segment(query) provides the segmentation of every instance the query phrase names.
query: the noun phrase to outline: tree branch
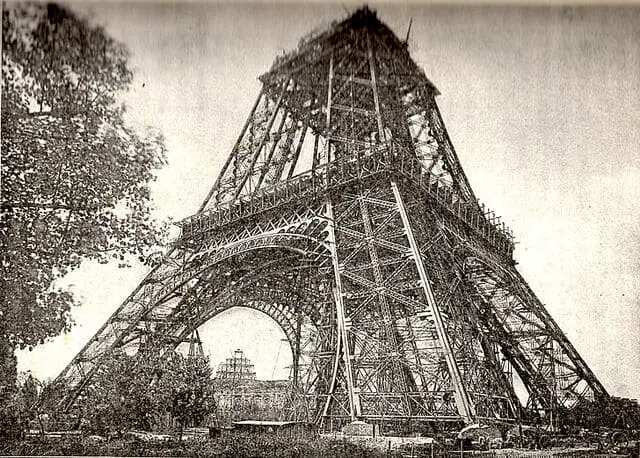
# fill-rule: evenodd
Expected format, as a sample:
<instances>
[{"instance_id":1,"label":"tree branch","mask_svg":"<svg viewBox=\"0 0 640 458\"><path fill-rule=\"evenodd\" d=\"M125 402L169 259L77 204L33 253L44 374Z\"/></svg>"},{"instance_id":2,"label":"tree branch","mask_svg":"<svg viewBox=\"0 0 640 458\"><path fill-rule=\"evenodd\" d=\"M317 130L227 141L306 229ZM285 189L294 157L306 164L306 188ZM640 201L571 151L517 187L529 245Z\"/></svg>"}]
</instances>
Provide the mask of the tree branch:
<instances>
[{"instance_id":1,"label":"tree branch","mask_svg":"<svg viewBox=\"0 0 640 458\"><path fill-rule=\"evenodd\" d=\"M85 207L73 206L62 204L45 203L27 202L2 202L0 204L0 208L5 209L35 208L47 209L52 210L65 210L73 212L74 211L95 211L100 209L100 207L95 207L87 206Z\"/></svg>"},{"instance_id":2,"label":"tree branch","mask_svg":"<svg viewBox=\"0 0 640 458\"><path fill-rule=\"evenodd\" d=\"M51 109L53 110L30 112L22 112L10 111L8 114L18 119L26 119L40 117L45 117L49 116L54 117L66 117L68 118L79 115L85 115L89 113L89 110L67 111L61 110L57 110Z\"/></svg>"}]
</instances>

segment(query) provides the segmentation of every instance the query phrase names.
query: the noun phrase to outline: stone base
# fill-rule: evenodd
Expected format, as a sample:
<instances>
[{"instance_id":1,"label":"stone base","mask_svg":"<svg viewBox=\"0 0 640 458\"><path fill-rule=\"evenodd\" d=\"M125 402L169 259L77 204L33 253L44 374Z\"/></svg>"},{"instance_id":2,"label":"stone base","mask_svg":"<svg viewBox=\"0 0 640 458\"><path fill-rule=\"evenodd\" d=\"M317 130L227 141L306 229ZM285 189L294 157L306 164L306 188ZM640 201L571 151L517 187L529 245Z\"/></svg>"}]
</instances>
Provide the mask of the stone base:
<instances>
[{"instance_id":1,"label":"stone base","mask_svg":"<svg viewBox=\"0 0 640 458\"><path fill-rule=\"evenodd\" d=\"M355 421L348 424L343 427L342 430L343 435L350 436L379 436L379 425L370 424L362 421Z\"/></svg>"}]
</instances>

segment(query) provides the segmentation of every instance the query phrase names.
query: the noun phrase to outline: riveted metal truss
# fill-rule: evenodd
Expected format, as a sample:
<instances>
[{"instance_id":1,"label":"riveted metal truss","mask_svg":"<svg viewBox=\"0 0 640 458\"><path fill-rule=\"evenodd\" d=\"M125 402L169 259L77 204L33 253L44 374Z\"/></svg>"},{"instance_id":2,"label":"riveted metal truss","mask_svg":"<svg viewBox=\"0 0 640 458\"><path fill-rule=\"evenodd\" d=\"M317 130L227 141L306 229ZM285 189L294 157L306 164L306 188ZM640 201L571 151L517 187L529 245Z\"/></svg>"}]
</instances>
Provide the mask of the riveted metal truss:
<instances>
[{"instance_id":1,"label":"riveted metal truss","mask_svg":"<svg viewBox=\"0 0 640 458\"><path fill-rule=\"evenodd\" d=\"M326 425L354 420L423 422L438 425L531 419L559 407L571 408L579 399L609 396L514 267L512 234L496 216L477 201L460 164L435 101L438 91L410 57L406 46L366 8L324 32L304 38L297 49L275 61L270 71L260 77L263 87L218 178L197 213L181 222L181 235L174 246L56 379L59 390L43 401L57 409L70 409L109 355L118 348L131 347L140 351L165 351L190 340L194 330L218 314L237 306L253 308L273 318L285 332L293 357L291 417L312 419ZM515 392L518 386L526 391L525 400Z\"/></svg>"}]
</instances>

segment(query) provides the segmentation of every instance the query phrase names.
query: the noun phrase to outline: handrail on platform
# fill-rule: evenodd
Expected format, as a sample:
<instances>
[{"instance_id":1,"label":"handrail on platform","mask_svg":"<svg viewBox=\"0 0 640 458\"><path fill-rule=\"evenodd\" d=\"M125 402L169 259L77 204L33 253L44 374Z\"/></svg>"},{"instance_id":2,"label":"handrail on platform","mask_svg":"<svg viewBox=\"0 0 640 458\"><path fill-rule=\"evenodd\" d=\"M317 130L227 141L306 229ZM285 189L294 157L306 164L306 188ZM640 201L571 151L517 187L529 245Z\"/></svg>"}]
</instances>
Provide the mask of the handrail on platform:
<instances>
[{"instance_id":1,"label":"handrail on platform","mask_svg":"<svg viewBox=\"0 0 640 458\"><path fill-rule=\"evenodd\" d=\"M421 162L406 149L394 142L390 142L389 146L383 145L376 149L367 149L364 154L347 159L334 160L274 185L243 195L191 216L177 223L182 227L181 240L190 239L197 235L248 216L266 211L301 198L316 197L341 187L348 183L365 179L381 173L394 172L412 180L419 188L451 213L463 221L492 246L507 256L511 256L514 246L512 232L502 223L494 224L495 213L475 203L461 201L451 187L441 183L436 175L425 169Z\"/></svg>"}]
</instances>

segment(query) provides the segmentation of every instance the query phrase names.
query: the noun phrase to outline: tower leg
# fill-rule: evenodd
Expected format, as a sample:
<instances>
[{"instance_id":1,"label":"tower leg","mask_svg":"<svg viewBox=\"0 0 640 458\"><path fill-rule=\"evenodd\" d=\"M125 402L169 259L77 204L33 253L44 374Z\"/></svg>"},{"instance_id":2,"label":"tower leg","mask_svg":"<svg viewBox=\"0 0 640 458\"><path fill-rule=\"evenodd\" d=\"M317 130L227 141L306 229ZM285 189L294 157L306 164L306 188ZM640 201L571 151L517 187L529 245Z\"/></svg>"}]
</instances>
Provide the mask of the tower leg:
<instances>
[{"instance_id":1,"label":"tower leg","mask_svg":"<svg viewBox=\"0 0 640 458\"><path fill-rule=\"evenodd\" d=\"M391 185L401 217L406 235L410 246L412 256L415 262L428 305L433 317L436 331L446 362L453 386L456 405L460 414L465 420L466 423L471 423L475 415L472 405L463 383L459 368L455 359L438 305L437 305L428 275L424 267L420 254L408 217L401 194L396 183L392 180Z\"/></svg>"},{"instance_id":2,"label":"tower leg","mask_svg":"<svg viewBox=\"0 0 640 458\"><path fill-rule=\"evenodd\" d=\"M353 384L353 376L345 316L345 309L343 300L342 285L339 268L337 250L335 232L335 224L332 205L329 199L327 201L327 217L329 218L328 233L328 242L330 247L335 281L334 296L336 311L338 337L337 342L342 351L343 366L345 377L346 388L349 405L350 420L354 421L360 414L360 408ZM325 415L336 386L338 367L337 353L336 356L336 362L332 376L331 387L325 408Z\"/></svg>"}]
</instances>

